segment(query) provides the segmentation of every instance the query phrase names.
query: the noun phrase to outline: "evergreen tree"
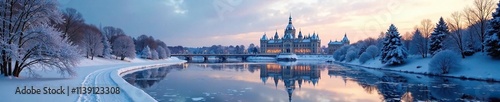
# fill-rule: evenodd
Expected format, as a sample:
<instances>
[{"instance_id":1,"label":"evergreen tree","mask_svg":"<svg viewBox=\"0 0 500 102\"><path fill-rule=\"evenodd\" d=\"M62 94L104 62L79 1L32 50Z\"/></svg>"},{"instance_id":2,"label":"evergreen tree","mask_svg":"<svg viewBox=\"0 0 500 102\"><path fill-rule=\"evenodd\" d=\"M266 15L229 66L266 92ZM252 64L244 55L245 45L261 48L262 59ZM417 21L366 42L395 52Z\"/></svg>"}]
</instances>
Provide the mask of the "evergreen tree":
<instances>
[{"instance_id":1,"label":"evergreen tree","mask_svg":"<svg viewBox=\"0 0 500 102\"><path fill-rule=\"evenodd\" d=\"M429 50L431 55L433 56L439 52L443 50L443 41L446 35L449 34L448 28L446 23L443 19L442 17L441 17L438 23L437 25L436 23L436 28L435 28L433 33L431 33L430 40L430 46Z\"/></svg>"},{"instance_id":2,"label":"evergreen tree","mask_svg":"<svg viewBox=\"0 0 500 102\"><path fill-rule=\"evenodd\" d=\"M486 38L484 42L485 48L484 50L487 51L488 55L495 58L500 58L500 39L499 41L500 35L500 8L496 8L496 10L493 14L493 19L490 20L488 24L489 24L490 28L487 30L486 34ZM496 4L500 6L500 3Z\"/></svg>"},{"instance_id":3,"label":"evergreen tree","mask_svg":"<svg viewBox=\"0 0 500 102\"><path fill-rule=\"evenodd\" d=\"M391 24L385 36L382 49L381 52L381 62L384 64L392 65L404 63L404 61L407 57L408 55L406 51L402 45L401 41L401 37L397 29L394 25L395 24Z\"/></svg>"},{"instance_id":4,"label":"evergreen tree","mask_svg":"<svg viewBox=\"0 0 500 102\"><path fill-rule=\"evenodd\" d=\"M103 51L102 55L104 59L105 58L111 58L112 48L111 50L111 45L108 39L110 39L105 35L103 34L105 33L101 33L102 35Z\"/></svg>"},{"instance_id":5,"label":"evergreen tree","mask_svg":"<svg viewBox=\"0 0 500 102\"><path fill-rule=\"evenodd\" d=\"M151 59L152 55L151 52L151 48L150 50L149 46L148 46L144 47L144 48L141 52L141 57L147 59Z\"/></svg>"}]
</instances>

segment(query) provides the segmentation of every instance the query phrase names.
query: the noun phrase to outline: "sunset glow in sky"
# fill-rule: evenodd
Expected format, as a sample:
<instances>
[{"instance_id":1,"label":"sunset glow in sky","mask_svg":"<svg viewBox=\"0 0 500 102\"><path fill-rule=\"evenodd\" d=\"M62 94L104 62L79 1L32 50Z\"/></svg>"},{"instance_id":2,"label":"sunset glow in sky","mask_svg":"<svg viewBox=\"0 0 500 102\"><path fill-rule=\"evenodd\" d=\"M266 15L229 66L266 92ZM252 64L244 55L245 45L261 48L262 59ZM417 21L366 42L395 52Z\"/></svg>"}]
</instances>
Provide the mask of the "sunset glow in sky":
<instances>
[{"instance_id":1,"label":"sunset glow in sky","mask_svg":"<svg viewBox=\"0 0 500 102\"><path fill-rule=\"evenodd\" d=\"M271 0L161 0L59 0L63 8L69 7L74 8L82 13L87 23L98 25L119 27L123 29L125 33L133 37L136 37L142 34L151 35L158 39L162 40L170 46L179 45L191 47L218 45L243 45L248 46L250 43L259 44L259 39L265 32L269 36L274 35L276 29L281 37L288 22L288 17L291 12L293 19L293 24L297 29L301 29L303 34L317 32L322 40L321 44L326 46L329 41L339 39L339 41L346 32L352 43L370 37L377 37L381 31L386 31L392 22L398 27L401 34L412 31L414 26L420 24L421 19L431 19L434 24L442 16L446 18L456 11L461 11L467 6L472 6L473 0Z\"/></svg>"}]
</instances>

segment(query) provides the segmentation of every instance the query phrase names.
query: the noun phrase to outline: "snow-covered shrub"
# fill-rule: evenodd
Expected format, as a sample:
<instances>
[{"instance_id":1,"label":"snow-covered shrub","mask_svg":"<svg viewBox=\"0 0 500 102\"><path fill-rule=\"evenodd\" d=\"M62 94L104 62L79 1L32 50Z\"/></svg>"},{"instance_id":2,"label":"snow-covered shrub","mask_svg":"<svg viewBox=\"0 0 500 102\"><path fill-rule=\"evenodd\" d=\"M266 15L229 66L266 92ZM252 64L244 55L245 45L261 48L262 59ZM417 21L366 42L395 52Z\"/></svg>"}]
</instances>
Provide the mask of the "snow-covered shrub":
<instances>
[{"instance_id":1,"label":"snow-covered shrub","mask_svg":"<svg viewBox=\"0 0 500 102\"><path fill-rule=\"evenodd\" d=\"M458 69L460 65L461 59L460 55L450 50L444 50L434 55L429 64L429 72L434 73L446 74L453 70Z\"/></svg>"},{"instance_id":2,"label":"snow-covered shrub","mask_svg":"<svg viewBox=\"0 0 500 102\"><path fill-rule=\"evenodd\" d=\"M349 50L346 55L345 57L345 61L347 62L351 62L353 60L357 58L357 52L355 51Z\"/></svg>"},{"instance_id":3,"label":"snow-covered shrub","mask_svg":"<svg viewBox=\"0 0 500 102\"><path fill-rule=\"evenodd\" d=\"M370 45L366 50L365 52L370 55L371 58L373 59L379 55L380 51L380 49L375 45Z\"/></svg>"},{"instance_id":4,"label":"snow-covered shrub","mask_svg":"<svg viewBox=\"0 0 500 102\"><path fill-rule=\"evenodd\" d=\"M364 54L363 52L359 58L359 62L361 63L364 63L373 57L372 56L370 53L366 52L364 52Z\"/></svg>"},{"instance_id":5,"label":"snow-covered shrub","mask_svg":"<svg viewBox=\"0 0 500 102\"><path fill-rule=\"evenodd\" d=\"M159 59L158 52L156 50L152 50L151 53L151 59L155 60Z\"/></svg>"}]
</instances>

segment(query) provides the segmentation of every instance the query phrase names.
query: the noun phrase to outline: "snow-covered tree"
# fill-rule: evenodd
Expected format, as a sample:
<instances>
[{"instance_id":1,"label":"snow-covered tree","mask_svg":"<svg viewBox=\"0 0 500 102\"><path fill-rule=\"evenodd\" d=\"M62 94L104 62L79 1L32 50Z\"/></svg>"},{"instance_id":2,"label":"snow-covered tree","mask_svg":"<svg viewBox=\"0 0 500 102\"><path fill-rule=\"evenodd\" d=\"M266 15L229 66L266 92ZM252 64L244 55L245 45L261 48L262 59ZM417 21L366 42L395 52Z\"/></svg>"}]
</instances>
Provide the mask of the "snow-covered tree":
<instances>
[{"instance_id":1,"label":"snow-covered tree","mask_svg":"<svg viewBox=\"0 0 500 102\"><path fill-rule=\"evenodd\" d=\"M141 52L141 58L150 59L151 59L152 55L151 57L151 50L148 45L147 47L146 45L146 48L145 46Z\"/></svg>"},{"instance_id":2,"label":"snow-covered tree","mask_svg":"<svg viewBox=\"0 0 500 102\"><path fill-rule=\"evenodd\" d=\"M159 59L158 52L155 50L151 50L151 59L155 60Z\"/></svg>"},{"instance_id":3,"label":"snow-covered tree","mask_svg":"<svg viewBox=\"0 0 500 102\"><path fill-rule=\"evenodd\" d=\"M370 58L375 59L375 57L377 57L380 53L380 49L375 45L370 45L366 50L365 52L370 55Z\"/></svg>"},{"instance_id":4,"label":"snow-covered tree","mask_svg":"<svg viewBox=\"0 0 500 102\"><path fill-rule=\"evenodd\" d=\"M90 57L92 61L93 59L93 57L98 55L102 55L103 51L103 46L102 39L103 39L98 29L94 26L89 26L85 32L85 34L82 41L83 47L86 54L87 59L88 58Z\"/></svg>"},{"instance_id":5,"label":"snow-covered tree","mask_svg":"<svg viewBox=\"0 0 500 102\"><path fill-rule=\"evenodd\" d=\"M422 34L419 29L416 29L413 35L411 43L410 52L415 54L419 54L424 58L425 58L427 47L425 43L427 43L424 37L423 35L422 37Z\"/></svg>"},{"instance_id":6,"label":"snow-covered tree","mask_svg":"<svg viewBox=\"0 0 500 102\"><path fill-rule=\"evenodd\" d=\"M348 62L350 62L355 59L357 58L357 53L354 51L350 50L346 53L345 57L345 61Z\"/></svg>"},{"instance_id":7,"label":"snow-covered tree","mask_svg":"<svg viewBox=\"0 0 500 102\"><path fill-rule=\"evenodd\" d=\"M165 59L168 58L170 58L171 54L171 50L167 47L165 49L166 55Z\"/></svg>"},{"instance_id":8,"label":"snow-covered tree","mask_svg":"<svg viewBox=\"0 0 500 102\"><path fill-rule=\"evenodd\" d=\"M429 72L443 74L447 74L451 71L455 70L458 68L459 68L461 60L460 55L450 50L444 50L434 55L429 64Z\"/></svg>"},{"instance_id":9,"label":"snow-covered tree","mask_svg":"<svg viewBox=\"0 0 500 102\"><path fill-rule=\"evenodd\" d=\"M346 54L348 50L350 47L349 45L344 45L346 46L343 46L339 49L334 52L333 56L336 61L344 61L345 59Z\"/></svg>"},{"instance_id":10,"label":"snow-covered tree","mask_svg":"<svg viewBox=\"0 0 500 102\"><path fill-rule=\"evenodd\" d=\"M430 42L429 51L432 56L433 56L439 52L443 50L443 41L445 37L445 36L449 34L448 27L446 23L443 19L442 16L437 24L436 25L436 29L435 27L434 32L431 33L430 38Z\"/></svg>"},{"instance_id":11,"label":"snow-covered tree","mask_svg":"<svg viewBox=\"0 0 500 102\"><path fill-rule=\"evenodd\" d=\"M255 50L254 52L255 45L252 43L251 43L248 48L247 51L247 52L251 54L255 54L256 52Z\"/></svg>"},{"instance_id":12,"label":"snow-covered tree","mask_svg":"<svg viewBox=\"0 0 500 102\"><path fill-rule=\"evenodd\" d=\"M112 50L113 54L118 58L119 56L121 60L124 60L125 57L131 58L131 59L135 58L135 46L133 41L132 38L131 38L127 36L119 36L118 38L113 41L112 46Z\"/></svg>"},{"instance_id":13,"label":"snow-covered tree","mask_svg":"<svg viewBox=\"0 0 500 102\"><path fill-rule=\"evenodd\" d=\"M352 62L350 61L354 60L359 57L358 55L360 51L360 49L355 46L350 46L348 50L347 51L346 55L345 56L345 60L348 62Z\"/></svg>"},{"instance_id":14,"label":"snow-covered tree","mask_svg":"<svg viewBox=\"0 0 500 102\"><path fill-rule=\"evenodd\" d=\"M161 59L165 59L167 55L165 50L166 49L161 46L158 46L156 50L158 53L158 58Z\"/></svg>"},{"instance_id":15,"label":"snow-covered tree","mask_svg":"<svg viewBox=\"0 0 500 102\"><path fill-rule=\"evenodd\" d=\"M391 24L388 30L384 39L383 47L381 53L381 61L383 64L387 64L391 65L404 63L404 62L407 57L407 53L405 49L403 47L401 41L400 42L401 37L397 29L394 25L395 24Z\"/></svg>"},{"instance_id":16,"label":"snow-covered tree","mask_svg":"<svg viewBox=\"0 0 500 102\"><path fill-rule=\"evenodd\" d=\"M61 30L63 34L63 38L68 38L70 42L76 43L81 41L82 37L83 34L79 33L79 31L83 30L82 28L85 23L82 14L77 11L76 9L72 8L67 8L64 10L62 10L62 13L64 21L61 23L55 26Z\"/></svg>"},{"instance_id":17,"label":"snow-covered tree","mask_svg":"<svg viewBox=\"0 0 500 102\"><path fill-rule=\"evenodd\" d=\"M486 37L484 43L486 52L487 52L489 56L491 56L495 58L500 58L500 20L500 6L498 9L497 7L495 13L493 13L493 19L489 21L490 28L486 30ZM499 5L500 5L500 3L496 4Z\"/></svg>"},{"instance_id":18,"label":"snow-covered tree","mask_svg":"<svg viewBox=\"0 0 500 102\"><path fill-rule=\"evenodd\" d=\"M69 42L67 38L62 38L63 34L53 26L63 22L62 16L58 9L57 0L10 0L9 2L5 1L0 2L0 21L5 24L0 25L0 60L0 68L2 73L6 76L11 76L18 77L23 70L27 70L35 75L32 70L49 70L53 69L56 70L63 75L67 74L72 75L76 74L73 70L79 60L79 53L75 46L72 46Z\"/></svg>"},{"instance_id":19,"label":"snow-covered tree","mask_svg":"<svg viewBox=\"0 0 500 102\"><path fill-rule=\"evenodd\" d=\"M102 40L103 41L101 41L103 45L103 49L102 56L104 58L111 58L112 48L111 50L111 45L107 36L105 35L103 35L105 34L101 32Z\"/></svg>"},{"instance_id":20,"label":"snow-covered tree","mask_svg":"<svg viewBox=\"0 0 500 102\"><path fill-rule=\"evenodd\" d=\"M364 63L370 59L372 59L372 55L368 52L364 52L360 55L359 60L359 62L363 64Z\"/></svg>"}]
</instances>

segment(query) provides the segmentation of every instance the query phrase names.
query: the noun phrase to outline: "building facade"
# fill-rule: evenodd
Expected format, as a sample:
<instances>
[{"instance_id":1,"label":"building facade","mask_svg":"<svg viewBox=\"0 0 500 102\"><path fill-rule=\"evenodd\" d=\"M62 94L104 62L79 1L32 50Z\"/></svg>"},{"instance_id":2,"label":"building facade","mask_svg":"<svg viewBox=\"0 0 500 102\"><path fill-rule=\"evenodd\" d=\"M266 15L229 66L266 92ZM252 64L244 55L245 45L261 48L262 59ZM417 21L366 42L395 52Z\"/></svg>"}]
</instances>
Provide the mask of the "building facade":
<instances>
[{"instance_id":1,"label":"building facade","mask_svg":"<svg viewBox=\"0 0 500 102\"><path fill-rule=\"evenodd\" d=\"M320 54L321 52L320 44L321 40L319 38L319 34L313 33L312 35L308 34L307 36L304 36L301 31L299 31L297 37L296 34L296 30L294 26L292 24L292 18L290 14L289 21L289 22L284 31L284 34L281 38L276 30L274 37L268 39L267 35L265 33L260 40L260 52L265 53L273 54L284 53L307 54Z\"/></svg>"},{"instance_id":2,"label":"building facade","mask_svg":"<svg viewBox=\"0 0 500 102\"><path fill-rule=\"evenodd\" d=\"M330 41L328 44L328 54L333 54L336 50L345 45L349 45L350 43L349 38L348 40L346 33L341 41L334 40L336 41Z\"/></svg>"}]
</instances>

